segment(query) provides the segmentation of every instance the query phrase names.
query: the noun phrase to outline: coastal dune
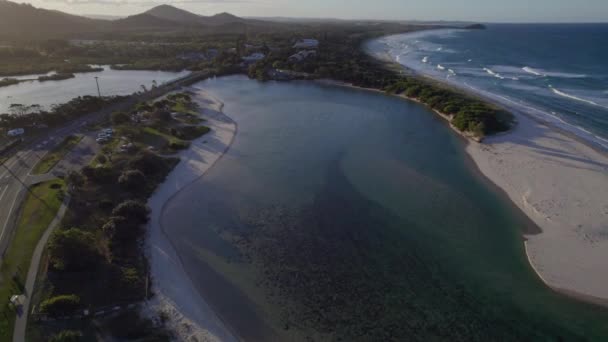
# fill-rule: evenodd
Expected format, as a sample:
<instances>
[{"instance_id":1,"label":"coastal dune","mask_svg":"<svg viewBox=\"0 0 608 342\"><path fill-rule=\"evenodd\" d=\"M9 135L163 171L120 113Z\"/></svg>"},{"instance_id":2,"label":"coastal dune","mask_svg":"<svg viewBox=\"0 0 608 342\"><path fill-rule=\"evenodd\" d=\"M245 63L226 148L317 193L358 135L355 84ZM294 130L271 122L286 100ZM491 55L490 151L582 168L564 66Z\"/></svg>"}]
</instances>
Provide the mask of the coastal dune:
<instances>
[{"instance_id":1,"label":"coastal dune","mask_svg":"<svg viewBox=\"0 0 608 342\"><path fill-rule=\"evenodd\" d=\"M212 128L210 132L192 143L191 147L179 155L181 161L149 200L148 204L151 209L151 217L147 242L154 298L147 303L143 313L156 320L162 312L169 330L177 334L178 340L189 341L238 341L198 292L184 269L180 258L161 225L161 220L166 204L185 187L202 177L227 150L231 145L237 130L236 123L222 113L223 104L200 89L192 88L196 95L192 97L198 104L206 125Z\"/></svg>"},{"instance_id":2,"label":"coastal dune","mask_svg":"<svg viewBox=\"0 0 608 342\"><path fill-rule=\"evenodd\" d=\"M608 155L590 147L567 134L534 120L523 114L513 111L519 124L509 133L485 139L483 144L472 142L466 147L468 152L483 174L505 191L512 201L534 221L542 230L540 234L526 235L525 245L530 262L541 278L551 287L587 300L602 304L608 304L608 264L605 260L608 255Z\"/></svg>"}]
</instances>

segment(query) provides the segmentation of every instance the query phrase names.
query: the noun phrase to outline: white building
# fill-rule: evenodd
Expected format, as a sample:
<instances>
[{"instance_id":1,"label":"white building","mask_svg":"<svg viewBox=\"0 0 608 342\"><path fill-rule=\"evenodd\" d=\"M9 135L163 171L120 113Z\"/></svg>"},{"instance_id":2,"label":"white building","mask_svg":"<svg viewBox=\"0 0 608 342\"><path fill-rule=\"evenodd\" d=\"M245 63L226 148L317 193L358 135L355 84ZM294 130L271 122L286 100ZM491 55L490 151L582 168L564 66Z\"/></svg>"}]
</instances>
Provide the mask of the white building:
<instances>
[{"instance_id":1,"label":"white building","mask_svg":"<svg viewBox=\"0 0 608 342\"><path fill-rule=\"evenodd\" d=\"M265 58L265 55L262 53L254 53L250 55L242 58L244 62L251 63L256 62Z\"/></svg>"},{"instance_id":2,"label":"white building","mask_svg":"<svg viewBox=\"0 0 608 342\"><path fill-rule=\"evenodd\" d=\"M18 129L9 130L7 133L8 136L13 137L19 136L24 134L24 132L25 132L23 128L16 128Z\"/></svg>"},{"instance_id":3,"label":"white building","mask_svg":"<svg viewBox=\"0 0 608 342\"><path fill-rule=\"evenodd\" d=\"M293 63L298 63L303 61L311 56L317 55L315 50L303 50L289 57L288 60Z\"/></svg>"},{"instance_id":4,"label":"white building","mask_svg":"<svg viewBox=\"0 0 608 342\"><path fill-rule=\"evenodd\" d=\"M319 44L318 40L314 39L302 39L295 43L296 44L292 47L297 48L306 48L308 49L313 48L317 48Z\"/></svg>"}]
</instances>

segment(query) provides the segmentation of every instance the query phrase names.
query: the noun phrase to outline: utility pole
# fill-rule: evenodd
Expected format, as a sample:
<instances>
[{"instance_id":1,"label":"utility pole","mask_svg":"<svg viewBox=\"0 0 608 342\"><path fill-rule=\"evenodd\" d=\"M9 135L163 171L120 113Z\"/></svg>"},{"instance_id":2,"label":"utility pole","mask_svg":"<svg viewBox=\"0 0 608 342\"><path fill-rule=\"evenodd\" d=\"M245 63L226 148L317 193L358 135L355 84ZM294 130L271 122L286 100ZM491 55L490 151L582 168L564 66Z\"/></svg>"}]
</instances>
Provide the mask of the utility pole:
<instances>
[{"instance_id":1,"label":"utility pole","mask_svg":"<svg viewBox=\"0 0 608 342\"><path fill-rule=\"evenodd\" d=\"M100 88L99 86L98 77L95 77L97 88L98 92L98 96L101 98Z\"/></svg>"}]
</instances>

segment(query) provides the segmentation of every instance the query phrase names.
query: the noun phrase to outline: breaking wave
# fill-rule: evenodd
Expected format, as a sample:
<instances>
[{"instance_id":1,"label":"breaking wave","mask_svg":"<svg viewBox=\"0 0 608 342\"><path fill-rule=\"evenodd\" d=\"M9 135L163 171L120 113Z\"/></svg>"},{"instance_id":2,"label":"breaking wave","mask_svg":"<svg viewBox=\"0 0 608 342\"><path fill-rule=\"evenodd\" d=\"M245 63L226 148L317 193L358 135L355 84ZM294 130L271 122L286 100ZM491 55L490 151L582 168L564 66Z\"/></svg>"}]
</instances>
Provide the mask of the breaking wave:
<instances>
[{"instance_id":1,"label":"breaking wave","mask_svg":"<svg viewBox=\"0 0 608 342\"><path fill-rule=\"evenodd\" d=\"M564 92L552 87L553 86L549 86L549 87L552 91L554 93L560 96L574 100L581 102L587 103L592 105L608 109L608 107L602 105L595 102L591 100L586 99L570 94Z\"/></svg>"},{"instance_id":2,"label":"breaking wave","mask_svg":"<svg viewBox=\"0 0 608 342\"><path fill-rule=\"evenodd\" d=\"M500 79L504 79L504 77L499 74L488 68L483 68L484 71L489 74L495 77Z\"/></svg>"}]
</instances>

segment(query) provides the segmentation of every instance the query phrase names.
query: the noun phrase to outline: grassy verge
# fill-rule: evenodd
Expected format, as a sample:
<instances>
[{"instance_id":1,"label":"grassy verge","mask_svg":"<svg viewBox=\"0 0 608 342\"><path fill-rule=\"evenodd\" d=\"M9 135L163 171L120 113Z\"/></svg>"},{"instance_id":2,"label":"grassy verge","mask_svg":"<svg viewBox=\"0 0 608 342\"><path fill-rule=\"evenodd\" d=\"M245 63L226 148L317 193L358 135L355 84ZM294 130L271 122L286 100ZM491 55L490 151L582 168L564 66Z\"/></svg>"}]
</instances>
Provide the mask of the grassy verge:
<instances>
[{"instance_id":1,"label":"grassy verge","mask_svg":"<svg viewBox=\"0 0 608 342\"><path fill-rule=\"evenodd\" d=\"M3 313L0 317L0 340L9 342L12 338L15 316L15 312L9 305L10 295L22 293L27 272L29 268L33 252L40 238L55 216L61 204L65 185L63 180L55 180L34 185L31 189L34 195L29 193L22 207L13 239L4 256L0 270L0 303Z\"/></svg>"},{"instance_id":2,"label":"grassy verge","mask_svg":"<svg viewBox=\"0 0 608 342\"><path fill-rule=\"evenodd\" d=\"M66 154L70 151L82 140L83 136L78 136L70 135L64 139L61 143L43 157L34 168L32 172L34 174L41 174L48 173L60 160L64 158Z\"/></svg>"}]
</instances>

